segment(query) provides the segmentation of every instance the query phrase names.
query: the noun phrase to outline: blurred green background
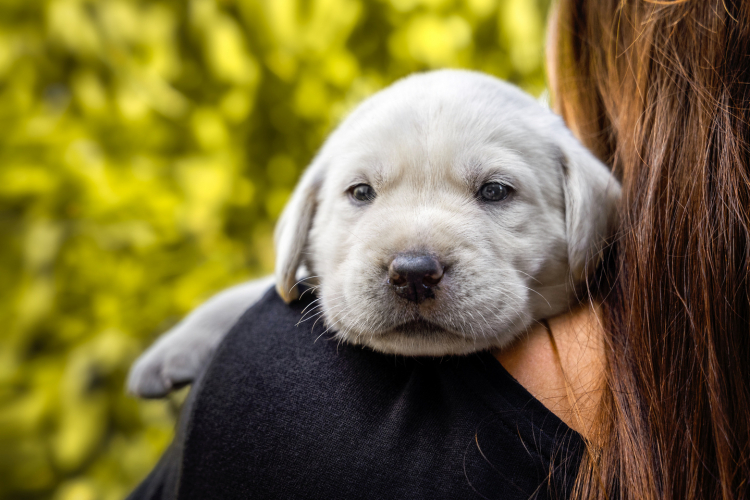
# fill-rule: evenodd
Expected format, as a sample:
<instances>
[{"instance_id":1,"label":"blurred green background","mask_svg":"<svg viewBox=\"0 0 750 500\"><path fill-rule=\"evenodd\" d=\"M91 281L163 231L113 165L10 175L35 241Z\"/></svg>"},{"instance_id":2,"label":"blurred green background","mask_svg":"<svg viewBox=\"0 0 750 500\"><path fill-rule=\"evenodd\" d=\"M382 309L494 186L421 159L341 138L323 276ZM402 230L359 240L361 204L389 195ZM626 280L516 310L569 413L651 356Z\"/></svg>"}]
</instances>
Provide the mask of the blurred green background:
<instances>
[{"instance_id":1,"label":"blurred green background","mask_svg":"<svg viewBox=\"0 0 750 500\"><path fill-rule=\"evenodd\" d=\"M130 362L160 334L220 288L269 272L273 265L272 227L300 173L333 126L360 100L410 72L441 67L472 67L508 79L539 96L544 87L543 38L548 0L101 0L4 0L0 1L0 347L0 499L122 499L150 470L172 437L176 413L185 392L162 401L138 401L124 394L124 381Z\"/></svg>"}]
</instances>

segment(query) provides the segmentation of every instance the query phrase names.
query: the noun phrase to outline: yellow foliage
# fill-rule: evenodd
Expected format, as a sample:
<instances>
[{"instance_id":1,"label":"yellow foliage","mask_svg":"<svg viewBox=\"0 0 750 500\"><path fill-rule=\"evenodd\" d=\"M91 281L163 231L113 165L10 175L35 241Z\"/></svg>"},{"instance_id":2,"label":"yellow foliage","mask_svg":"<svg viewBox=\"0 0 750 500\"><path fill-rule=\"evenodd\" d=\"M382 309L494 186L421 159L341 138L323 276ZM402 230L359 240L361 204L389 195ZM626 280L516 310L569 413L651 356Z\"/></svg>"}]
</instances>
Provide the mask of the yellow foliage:
<instances>
[{"instance_id":1,"label":"yellow foliage","mask_svg":"<svg viewBox=\"0 0 750 500\"><path fill-rule=\"evenodd\" d=\"M537 94L543 90L543 24L549 0L68 0L0 1L0 323L0 499L108 500L122 498L146 475L170 441L183 391L163 401L137 401L123 393L124 377L137 354L196 305L223 287L269 272L273 266L272 227L301 172L332 127L362 99L410 72L448 66L479 69L506 78Z\"/></svg>"}]
</instances>

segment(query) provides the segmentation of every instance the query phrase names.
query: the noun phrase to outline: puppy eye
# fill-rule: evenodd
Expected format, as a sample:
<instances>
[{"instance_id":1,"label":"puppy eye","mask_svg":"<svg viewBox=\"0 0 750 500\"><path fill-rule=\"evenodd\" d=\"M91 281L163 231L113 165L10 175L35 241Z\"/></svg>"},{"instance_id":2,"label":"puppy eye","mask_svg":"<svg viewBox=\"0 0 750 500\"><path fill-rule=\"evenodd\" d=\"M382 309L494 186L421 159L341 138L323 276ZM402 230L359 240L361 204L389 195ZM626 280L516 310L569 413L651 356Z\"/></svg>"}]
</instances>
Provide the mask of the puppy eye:
<instances>
[{"instance_id":1,"label":"puppy eye","mask_svg":"<svg viewBox=\"0 0 750 500\"><path fill-rule=\"evenodd\" d=\"M356 201L362 203L368 203L374 200L376 196L376 193L373 187L367 184L359 184L352 187L349 191L351 198Z\"/></svg>"},{"instance_id":2,"label":"puppy eye","mask_svg":"<svg viewBox=\"0 0 750 500\"><path fill-rule=\"evenodd\" d=\"M494 182L483 184L481 187L478 194L481 200L491 202L498 202L507 198L510 193L510 189L508 186Z\"/></svg>"}]
</instances>

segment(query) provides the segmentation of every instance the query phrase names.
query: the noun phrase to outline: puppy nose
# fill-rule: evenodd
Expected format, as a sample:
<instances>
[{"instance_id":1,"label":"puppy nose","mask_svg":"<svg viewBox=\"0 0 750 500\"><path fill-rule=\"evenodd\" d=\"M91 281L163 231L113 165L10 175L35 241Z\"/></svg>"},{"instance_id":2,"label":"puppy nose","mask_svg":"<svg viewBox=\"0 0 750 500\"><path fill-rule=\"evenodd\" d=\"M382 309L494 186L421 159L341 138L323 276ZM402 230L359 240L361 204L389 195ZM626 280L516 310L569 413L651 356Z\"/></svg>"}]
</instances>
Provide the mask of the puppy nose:
<instances>
[{"instance_id":1,"label":"puppy nose","mask_svg":"<svg viewBox=\"0 0 750 500\"><path fill-rule=\"evenodd\" d=\"M428 298L434 298L434 287L438 285L443 276L444 268L438 260L430 255L416 254L401 254L396 256L389 266L389 282L394 288L396 294L410 301L418 303Z\"/></svg>"}]
</instances>

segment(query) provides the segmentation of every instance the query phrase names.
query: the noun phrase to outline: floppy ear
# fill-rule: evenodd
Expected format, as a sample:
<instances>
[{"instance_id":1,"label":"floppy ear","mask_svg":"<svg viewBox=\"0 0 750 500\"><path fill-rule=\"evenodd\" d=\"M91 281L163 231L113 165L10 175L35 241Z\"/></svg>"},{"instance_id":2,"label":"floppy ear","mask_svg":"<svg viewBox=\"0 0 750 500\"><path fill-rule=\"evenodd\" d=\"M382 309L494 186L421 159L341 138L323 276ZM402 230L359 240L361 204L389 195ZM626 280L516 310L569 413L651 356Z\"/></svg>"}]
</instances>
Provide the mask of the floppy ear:
<instances>
[{"instance_id":1,"label":"floppy ear","mask_svg":"<svg viewBox=\"0 0 750 500\"><path fill-rule=\"evenodd\" d=\"M566 229L568 249L568 260L572 275L576 282L583 280L587 275L594 271L600 260L602 248L605 242L616 230L618 222L618 205L621 194L620 185L608 168L583 146L567 131L562 148L562 163L564 184Z\"/></svg>"},{"instance_id":2,"label":"floppy ear","mask_svg":"<svg viewBox=\"0 0 750 500\"><path fill-rule=\"evenodd\" d=\"M276 226L274 236L276 252L275 273L277 292L285 302L289 303L298 297L296 274L303 260L303 253L306 247L316 208L318 192L322 183L324 170L321 161L317 160L310 165L301 178L287 204L283 210Z\"/></svg>"}]
</instances>

